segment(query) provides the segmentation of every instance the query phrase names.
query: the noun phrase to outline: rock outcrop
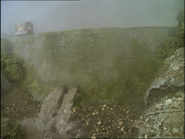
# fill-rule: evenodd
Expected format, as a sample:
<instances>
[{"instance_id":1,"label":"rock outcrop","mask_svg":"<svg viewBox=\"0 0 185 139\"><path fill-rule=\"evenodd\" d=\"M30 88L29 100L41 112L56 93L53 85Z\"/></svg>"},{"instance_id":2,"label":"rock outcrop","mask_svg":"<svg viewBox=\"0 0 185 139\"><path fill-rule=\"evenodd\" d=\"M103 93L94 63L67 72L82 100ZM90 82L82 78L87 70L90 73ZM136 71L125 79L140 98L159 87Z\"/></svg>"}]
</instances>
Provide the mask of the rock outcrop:
<instances>
[{"instance_id":1,"label":"rock outcrop","mask_svg":"<svg viewBox=\"0 0 185 139\"><path fill-rule=\"evenodd\" d=\"M162 138L177 137L184 138L184 48L180 48L171 56L165 60L165 64L164 66L166 67L164 71L157 79L155 79L147 90L144 99L145 105L148 106L147 110L145 111L138 121L133 124L131 128L131 134L134 133L136 137L149 138L153 137Z\"/></svg>"},{"instance_id":2,"label":"rock outcrop","mask_svg":"<svg viewBox=\"0 0 185 139\"><path fill-rule=\"evenodd\" d=\"M28 135L28 139L36 139L40 138L49 139L55 139L64 138L62 139L68 138L66 133L72 126L72 124L68 123L68 120L70 116L71 112L72 101L75 94L78 89L77 87L74 87L69 90L67 94L64 92L66 91L64 87L56 87L47 97L43 102L41 109L38 115L38 117L23 120L22 126L26 129Z\"/></svg>"},{"instance_id":3,"label":"rock outcrop","mask_svg":"<svg viewBox=\"0 0 185 139\"><path fill-rule=\"evenodd\" d=\"M174 92L178 90L176 89L183 89L184 85L184 47L175 51L174 55L171 56L165 60L165 65L166 69L159 77L154 80L146 91L144 98L144 101L146 106L160 98L164 96Z\"/></svg>"},{"instance_id":4,"label":"rock outcrop","mask_svg":"<svg viewBox=\"0 0 185 139\"><path fill-rule=\"evenodd\" d=\"M173 138L171 137L178 138L184 138L184 93L182 90L181 92L177 92L169 97L160 100L154 105L147 110L140 118L136 123L135 122L131 128L137 129L137 137L142 138Z\"/></svg>"}]
</instances>

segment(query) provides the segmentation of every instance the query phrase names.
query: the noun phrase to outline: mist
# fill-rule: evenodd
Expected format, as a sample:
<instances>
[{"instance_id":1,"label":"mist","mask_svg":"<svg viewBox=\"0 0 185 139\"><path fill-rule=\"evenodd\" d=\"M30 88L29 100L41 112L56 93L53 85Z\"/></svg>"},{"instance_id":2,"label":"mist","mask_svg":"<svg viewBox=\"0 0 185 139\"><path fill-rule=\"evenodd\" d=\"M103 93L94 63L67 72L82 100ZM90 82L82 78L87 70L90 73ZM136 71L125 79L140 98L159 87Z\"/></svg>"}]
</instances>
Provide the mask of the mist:
<instances>
[{"instance_id":1,"label":"mist","mask_svg":"<svg viewBox=\"0 0 185 139\"><path fill-rule=\"evenodd\" d=\"M10 37L14 36L14 28L16 24L23 23L30 20L33 24L34 33L41 33L55 31L74 29L90 28L113 27L139 26L177 26L177 21L176 19L178 12L184 9L184 0L92 0L83 0L79 1L1 1L1 37Z\"/></svg>"}]
</instances>

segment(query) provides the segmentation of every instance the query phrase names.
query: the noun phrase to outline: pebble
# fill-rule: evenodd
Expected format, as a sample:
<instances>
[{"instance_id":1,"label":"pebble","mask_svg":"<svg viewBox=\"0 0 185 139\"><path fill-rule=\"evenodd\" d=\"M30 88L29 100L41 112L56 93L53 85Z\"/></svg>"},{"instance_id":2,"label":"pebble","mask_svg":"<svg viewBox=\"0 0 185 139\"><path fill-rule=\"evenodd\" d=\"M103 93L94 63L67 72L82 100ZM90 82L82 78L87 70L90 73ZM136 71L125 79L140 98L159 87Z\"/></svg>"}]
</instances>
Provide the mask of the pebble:
<instances>
[{"instance_id":1,"label":"pebble","mask_svg":"<svg viewBox=\"0 0 185 139\"><path fill-rule=\"evenodd\" d=\"M165 101L165 105L169 105L174 101L171 99L169 99Z\"/></svg>"},{"instance_id":2,"label":"pebble","mask_svg":"<svg viewBox=\"0 0 185 139\"><path fill-rule=\"evenodd\" d=\"M92 115L95 115L99 113L100 112L93 112Z\"/></svg>"},{"instance_id":3,"label":"pebble","mask_svg":"<svg viewBox=\"0 0 185 139\"><path fill-rule=\"evenodd\" d=\"M149 120L148 116L145 121L148 122Z\"/></svg>"},{"instance_id":4,"label":"pebble","mask_svg":"<svg viewBox=\"0 0 185 139\"><path fill-rule=\"evenodd\" d=\"M161 104L156 105L156 109L162 109L160 108L164 105L160 103Z\"/></svg>"},{"instance_id":5,"label":"pebble","mask_svg":"<svg viewBox=\"0 0 185 139\"><path fill-rule=\"evenodd\" d=\"M144 138L145 138L149 137L145 134Z\"/></svg>"},{"instance_id":6,"label":"pebble","mask_svg":"<svg viewBox=\"0 0 185 139\"><path fill-rule=\"evenodd\" d=\"M100 125L101 123L101 121L100 121L96 124Z\"/></svg>"},{"instance_id":7,"label":"pebble","mask_svg":"<svg viewBox=\"0 0 185 139\"><path fill-rule=\"evenodd\" d=\"M141 116L140 118L142 121L143 117L143 116Z\"/></svg>"},{"instance_id":8,"label":"pebble","mask_svg":"<svg viewBox=\"0 0 185 139\"><path fill-rule=\"evenodd\" d=\"M106 105L103 105L103 107L106 107Z\"/></svg>"},{"instance_id":9,"label":"pebble","mask_svg":"<svg viewBox=\"0 0 185 139\"><path fill-rule=\"evenodd\" d=\"M86 122L87 127L89 124L89 122Z\"/></svg>"},{"instance_id":10,"label":"pebble","mask_svg":"<svg viewBox=\"0 0 185 139\"><path fill-rule=\"evenodd\" d=\"M102 111L104 111L104 108L102 108Z\"/></svg>"},{"instance_id":11,"label":"pebble","mask_svg":"<svg viewBox=\"0 0 185 139\"><path fill-rule=\"evenodd\" d=\"M165 127L162 129L167 130L167 128Z\"/></svg>"},{"instance_id":12,"label":"pebble","mask_svg":"<svg viewBox=\"0 0 185 139\"><path fill-rule=\"evenodd\" d=\"M124 127L123 128L122 126L121 131L124 132Z\"/></svg>"},{"instance_id":13,"label":"pebble","mask_svg":"<svg viewBox=\"0 0 185 139\"><path fill-rule=\"evenodd\" d=\"M123 123L121 120L119 123L120 127Z\"/></svg>"}]
</instances>

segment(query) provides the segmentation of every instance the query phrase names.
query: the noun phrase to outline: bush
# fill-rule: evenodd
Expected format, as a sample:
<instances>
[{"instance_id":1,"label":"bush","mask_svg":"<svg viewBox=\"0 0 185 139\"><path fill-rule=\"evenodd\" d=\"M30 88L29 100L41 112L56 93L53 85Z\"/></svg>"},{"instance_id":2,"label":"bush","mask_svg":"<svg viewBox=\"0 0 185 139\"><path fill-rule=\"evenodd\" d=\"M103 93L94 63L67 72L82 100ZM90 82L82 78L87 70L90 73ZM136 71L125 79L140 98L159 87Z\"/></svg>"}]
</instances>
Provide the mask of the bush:
<instances>
[{"instance_id":1,"label":"bush","mask_svg":"<svg viewBox=\"0 0 185 139\"><path fill-rule=\"evenodd\" d=\"M21 79L23 74L22 73L22 69L20 65L16 64L11 64L5 67L6 77L11 81L17 81Z\"/></svg>"},{"instance_id":2,"label":"bush","mask_svg":"<svg viewBox=\"0 0 185 139\"><path fill-rule=\"evenodd\" d=\"M11 49L11 45L7 39L1 39L1 70L4 71L5 76L7 77L9 81L16 81L20 80L23 76L23 69L18 59L13 56Z\"/></svg>"},{"instance_id":3,"label":"bush","mask_svg":"<svg viewBox=\"0 0 185 139\"><path fill-rule=\"evenodd\" d=\"M1 138L4 139L25 139L26 137L26 131L23 129L22 129L20 124L13 125L9 119L2 117L1 118Z\"/></svg>"},{"instance_id":4,"label":"bush","mask_svg":"<svg viewBox=\"0 0 185 139\"><path fill-rule=\"evenodd\" d=\"M184 16L181 15L184 15L184 11L180 11L177 17L178 25L178 26L174 33L174 36L166 40L165 41L162 45L161 48L157 49L156 51L156 55L160 58L164 59L172 55L173 55L174 52L178 49L182 47L184 47Z\"/></svg>"}]
</instances>

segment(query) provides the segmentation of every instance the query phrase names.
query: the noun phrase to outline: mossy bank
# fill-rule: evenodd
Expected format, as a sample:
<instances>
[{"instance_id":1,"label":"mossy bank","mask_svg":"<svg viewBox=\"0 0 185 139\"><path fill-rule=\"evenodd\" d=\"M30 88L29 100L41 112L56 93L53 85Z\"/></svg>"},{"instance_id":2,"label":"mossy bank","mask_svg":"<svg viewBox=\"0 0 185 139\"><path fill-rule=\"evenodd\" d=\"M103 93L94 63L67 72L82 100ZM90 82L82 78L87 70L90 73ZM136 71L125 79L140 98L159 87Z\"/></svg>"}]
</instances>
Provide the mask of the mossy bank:
<instances>
[{"instance_id":1,"label":"mossy bank","mask_svg":"<svg viewBox=\"0 0 185 139\"><path fill-rule=\"evenodd\" d=\"M125 28L118 27L116 28L97 28L52 32L37 34L14 37L9 39L12 43L13 47L13 51L15 55L24 61L24 67L26 70L26 77L23 84L30 92L39 96L44 97L48 95L55 87L64 85L69 88L75 85L80 86L80 93L75 95L74 104L84 106L90 102L99 101L115 102L129 101L139 97L143 99L145 89L146 89L153 80L158 71L163 64L161 60L156 57L155 50L159 48L161 43L163 42L172 35L176 27L135 27Z\"/></svg>"}]
</instances>

